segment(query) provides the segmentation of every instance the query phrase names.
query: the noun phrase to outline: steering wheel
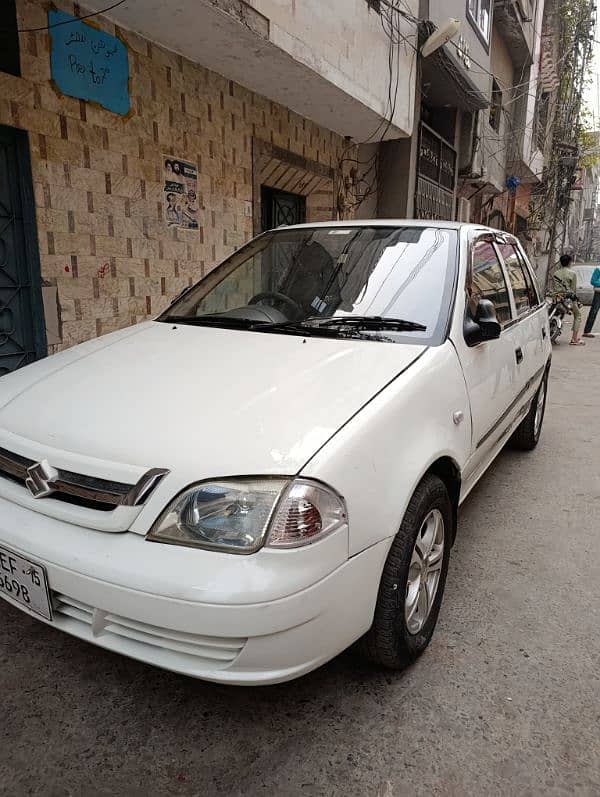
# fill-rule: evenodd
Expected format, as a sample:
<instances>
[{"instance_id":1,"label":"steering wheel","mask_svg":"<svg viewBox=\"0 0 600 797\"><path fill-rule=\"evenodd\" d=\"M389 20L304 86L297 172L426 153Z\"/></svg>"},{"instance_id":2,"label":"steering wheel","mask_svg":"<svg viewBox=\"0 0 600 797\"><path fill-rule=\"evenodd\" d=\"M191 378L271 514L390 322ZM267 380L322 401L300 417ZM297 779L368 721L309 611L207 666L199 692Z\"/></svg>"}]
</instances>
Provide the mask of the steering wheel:
<instances>
[{"instance_id":1,"label":"steering wheel","mask_svg":"<svg viewBox=\"0 0 600 797\"><path fill-rule=\"evenodd\" d=\"M249 305L256 305L269 300L274 300L283 304L289 309L291 309L296 319L302 316L304 311L298 303L284 294L277 292L263 292L256 295L249 301Z\"/></svg>"}]
</instances>

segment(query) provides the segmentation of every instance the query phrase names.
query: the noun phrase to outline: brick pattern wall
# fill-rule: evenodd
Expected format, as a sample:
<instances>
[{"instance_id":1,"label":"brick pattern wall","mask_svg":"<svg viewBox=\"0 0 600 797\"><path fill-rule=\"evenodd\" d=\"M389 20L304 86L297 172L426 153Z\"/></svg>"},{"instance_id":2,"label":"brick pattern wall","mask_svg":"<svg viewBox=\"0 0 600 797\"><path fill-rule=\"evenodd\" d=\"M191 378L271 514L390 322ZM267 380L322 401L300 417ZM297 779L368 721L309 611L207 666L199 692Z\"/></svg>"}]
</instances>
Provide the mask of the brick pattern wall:
<instances>
[{"instance_id":1,"label":"brick pattern wall","mask_svg":"<svg viewBox=\"0 0 600 797\"><path fill-rule=\"evenodd\" d=\"M206 69L114 25L101 17L94 17L95 26L122 37L129 49L132 113L125 119L89 103L59 95L50 83L49 36L45 30L20 34L22 76L18 78L0 72L0 124L25 129L29 135L36 203L42 276L46 284L57 286L62 325L62 342L56 350L156 315L180 290L198 279L221 259L250 238L253 232L253 139L265 142L335 170L345 143L340 137ZM198 164L199 231L168 231L164 222L162 155L167 154ZM47 25L46 4L40 0L17 0L19 29ZM318 182L319 196L306 204L320 220L327 214L334 188ZM70 13L77 12L73 4L60 2L56 5Z\"/></svg>"}]
</instances>

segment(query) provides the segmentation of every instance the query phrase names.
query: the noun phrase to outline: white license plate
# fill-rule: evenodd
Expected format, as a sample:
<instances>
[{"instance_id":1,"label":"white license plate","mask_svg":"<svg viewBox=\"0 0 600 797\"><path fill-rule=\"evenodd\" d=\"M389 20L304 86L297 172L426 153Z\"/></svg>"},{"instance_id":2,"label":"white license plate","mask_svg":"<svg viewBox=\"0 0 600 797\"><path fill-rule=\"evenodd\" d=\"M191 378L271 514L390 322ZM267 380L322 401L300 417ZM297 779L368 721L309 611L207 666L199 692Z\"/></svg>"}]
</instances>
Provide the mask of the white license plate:
<instances>
[{"instance_id":1,"label":"white license plate","mask_svg":"<svg viewBox=\"0 0 600 797\"><path fill-rule=\"evenodd\" d=\"M28 560L7 549L0 547L0 596L50 620L52 616L47 577L44 567Z\"/></svg>"}]
</instances>

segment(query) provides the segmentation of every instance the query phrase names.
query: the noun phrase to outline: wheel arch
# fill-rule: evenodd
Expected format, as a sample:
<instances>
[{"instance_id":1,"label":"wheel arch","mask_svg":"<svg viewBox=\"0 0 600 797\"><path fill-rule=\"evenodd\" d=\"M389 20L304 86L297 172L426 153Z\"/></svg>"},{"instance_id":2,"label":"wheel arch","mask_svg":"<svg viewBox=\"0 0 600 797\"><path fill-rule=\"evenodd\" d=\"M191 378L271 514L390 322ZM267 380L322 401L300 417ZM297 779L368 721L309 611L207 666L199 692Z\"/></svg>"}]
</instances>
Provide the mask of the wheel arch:
<instances>
[{"instance_id":1,"label":"wheel arch","mask_svg":"<svg viewBox=\"0 0 600 797\"><path fill-rule=\"evenodd\" d=\"M457 534L458 522L458 514L462 480L460 467L452 457L448 456L441 456L432 463L427 470L424 475L431 474L437 476L444 484L447 490L452 504L453 515L452 543L454 543Z\"/></svg>"}]
</instances>

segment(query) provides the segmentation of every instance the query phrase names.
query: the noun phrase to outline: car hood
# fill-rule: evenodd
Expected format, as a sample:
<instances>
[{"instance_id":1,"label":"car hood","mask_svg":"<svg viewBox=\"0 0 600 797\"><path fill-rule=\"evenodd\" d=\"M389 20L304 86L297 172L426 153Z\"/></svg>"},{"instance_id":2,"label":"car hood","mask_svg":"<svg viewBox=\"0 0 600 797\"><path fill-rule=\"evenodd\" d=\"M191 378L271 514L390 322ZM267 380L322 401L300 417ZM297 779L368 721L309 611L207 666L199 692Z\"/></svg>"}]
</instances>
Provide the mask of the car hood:
<instances>
[{"instance_id":1,"label":"car hood","mask_svg":"<svg viewBox=\"0 0 600 797\"><path fill-rule=\"evenodd\" d=\"M205 478L253 474L294 475L367 402L422 354L423 346L364 341L311 338L150 322L89 342L0 378L0 447L6 439L34 441L41 449L73 453L76 457L142 468L166 468L194 481Z\"/></svg>"}]
</instances>

